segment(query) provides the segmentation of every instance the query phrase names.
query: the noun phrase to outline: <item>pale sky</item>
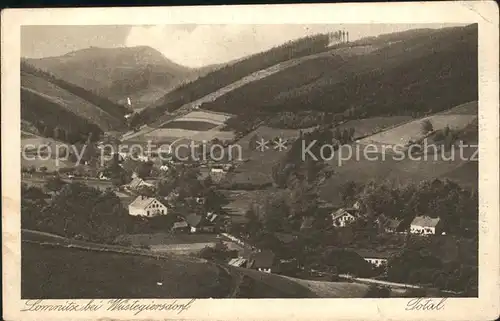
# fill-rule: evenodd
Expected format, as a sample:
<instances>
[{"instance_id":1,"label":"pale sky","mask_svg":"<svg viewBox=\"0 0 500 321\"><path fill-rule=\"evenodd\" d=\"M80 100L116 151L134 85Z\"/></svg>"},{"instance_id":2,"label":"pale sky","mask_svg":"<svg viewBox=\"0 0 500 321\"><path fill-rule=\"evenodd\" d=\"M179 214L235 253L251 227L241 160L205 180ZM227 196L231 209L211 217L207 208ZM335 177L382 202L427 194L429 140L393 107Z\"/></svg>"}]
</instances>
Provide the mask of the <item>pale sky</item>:
<instances>
[{"instance_id":1,"label":"pale sky","mask_svg":"<svg viewBox=\"0 0 500 321\"><path fill-rule=\"evenodd\" d=\"M23 26L21 36L21 54L25 57L36 58L62 55L72 51L87 48L91 46L100 47L116 47L146 45L154 48L162 52L164 56L177 63L191 67L197 67L230 61L255 53L263 51L287 41L309 35L334 31L341 29L349 31L350 40L356 40L363 37L372 36L404 30L424 28L439 28L453 26L448 24L378 24L308 25L194 25L185 25L127 26Z\"/></svg>"}]
</instances>

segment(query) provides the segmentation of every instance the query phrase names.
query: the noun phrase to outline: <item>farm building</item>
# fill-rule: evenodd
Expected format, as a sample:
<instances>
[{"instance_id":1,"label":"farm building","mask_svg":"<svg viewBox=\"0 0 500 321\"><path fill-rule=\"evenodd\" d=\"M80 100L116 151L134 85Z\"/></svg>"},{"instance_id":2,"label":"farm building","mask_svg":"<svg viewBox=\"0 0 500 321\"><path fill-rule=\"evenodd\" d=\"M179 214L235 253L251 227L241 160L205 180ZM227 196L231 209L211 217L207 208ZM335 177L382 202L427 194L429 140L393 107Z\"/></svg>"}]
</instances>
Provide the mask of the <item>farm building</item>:
<instances>
[{"instance_id":1,"label":"farm building","mask_svg":"<svg viewBox=\"0 0 500 321\"><path fill-rule=\"evenodd\" d=\"M251 254L247 262L247 268L255 269L259 271L269 273L276 272L279 268L279 263L276 259L275 254L269 250L265 250L260 252L255 252Z\"/></svg>"},{"instance_id":2,"label":"farm building","mask_svg":"<svg viewBox=\"0 0 500 321\"><path fill-rule=\"evenodd\" d=\"M135 216L144 216L151 217L161 215L167 215L168 211L167 207L155 198L154 197L138 196L128 207L130 215Z\"/></svg>"},{"instance_id":3,"label":"farm building","mask_svg":"<svg viewBox=\"0 0 500 321\"><path fill-rule=\"evenodd\" d=\"M442 225L441 221L439 217L435 218L432 218L428 216L418 216L413 219L410 225L410 233L414 234L429 235L442 234Z\"/></svg>"},{"instance_id":4,"label":"farm building","mask_svg":"<svg viewBox=\"0 0 500 321\"><path fill-rule=\"evenodd\" d=\"M193 233L203 232L212 233L216 230L214 225L208 218L201 215L194 214L190 214L185 217L185 221L186 221L190 228L190 232Z\"/></svg>"},{"instance_id":5,"label":"farm building","mask_svg":"<svg viewBox=\"0 0 500 321\"><path fill-rule=\"evenodd\" d=\"M154 182L152 181L146 181L141 178L137 177L135 177L131 182L124 186L127 188L131 190L137 190L140 188L145 187L154 188L155 186Z\"/></svg>"},{"instance_id":6,"label":"farm building","mask_svg":"<svg viewBox=\"0 0 500 321\"><path fill-rule=\"evenodd\" d=\"M393 233L404 232L405 228L404 227L403 220L399 219L395 219L389 218L382 214L377 218L376 222L380 229L387 233Z\"/></svg>"},{"instance_id":7,"label":"farm building","mask_svg":"<svg viewBox=\"0 0 500 321\"><path fill-rule=\"evenodd\" d=\"M187 255L197 254L200 251L207 247L215 248L221 241L231 250L235 250L239 251L242 248L227 239L227 241L215 234L190 234L165 232L163 233L137 234L126 234L118 236L115 240L116 243L130 245L134 247L148 247L151 251L161 253L169 253Z\"/></svg>"},{"instance_id":8,"label":"farm building","mask_svg":"<svg viewBox=\"0 0 500 321\"><path fill-rule=\"evenodd\" d=\"M240 257L236 258L232 258L228 263L229 265L237 267L242 267L247 263L247 259Z\"/></svg>"},{"instance_id":9,"label":"farm building","mask_svg":"<svg viewBox=\"0 0 500 321\"><path fill-rule=\"evenodd\" d=\"M354 249L353 251L355 252L359 255L366 261L370 263L376 267L386 266L388 260L393 254L397 253L397 251L391 250L385 250L379 251L372 249Z\"/></svg>"},{"instance_id":10,"label":"farm building","mask_svg":"<svg viewBox=\"0 0 500 321\"><path fill-rule=\"evenodd\" d=\"M175 232L180 233L184 232L188 232L189 231L189 227L188 223L184 221L179 221L181 222L175 222L172 227L172 231Z\"/></svg>"},{"instance_id":11,"label":"farm building","mask_svg":"<svg viewBox=\"0 0 500 321\"><path fill-rule=\"evenodd\" d=\"M334 227L344 227L353 222L357 219L357 210L356 210L352 208L346 209L342 208L331 214L332 218L332 223Z\"/></svg>"}]
</instances>

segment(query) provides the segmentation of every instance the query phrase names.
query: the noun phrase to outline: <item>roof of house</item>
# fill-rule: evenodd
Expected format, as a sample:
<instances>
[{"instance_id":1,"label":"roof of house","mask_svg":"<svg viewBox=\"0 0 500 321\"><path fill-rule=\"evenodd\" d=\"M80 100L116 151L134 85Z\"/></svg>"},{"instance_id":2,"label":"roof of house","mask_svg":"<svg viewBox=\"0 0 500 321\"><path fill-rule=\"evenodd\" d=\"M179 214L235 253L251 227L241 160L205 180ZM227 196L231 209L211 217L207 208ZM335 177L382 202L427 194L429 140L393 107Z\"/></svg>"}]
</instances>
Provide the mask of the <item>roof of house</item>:
<instances>
[{"instance_id":1,"label":"roof of house","mask_svg":"<svg viewBox=\"0 0 500 321\"><path fill-rule=\"evenodd\" d=\"M350 209L340 208L332 214L332 220L335 220L341 217L346 215L355 216L354 214L355 210L354 209Z\"/></svg>"},{"instance_id":2,"label":"roof of house","mask_svg":"<svg viewBox=\"0 0 500 321\"><path fill-rule=\"evenodd\" d=\"M144 182L141 178L137 177L133 178L131 182L127 185L132 188L136 188L141 185L140 184Z\"/></svg>"},{"instance_id":3,"label":"roof of house","mask_svg":"<svg viewBox=\"0 0 500 321\"><path fill-rule=\"evenodd\" d=\"M382 227L392 229L397 229L403 221L402 219L389 218L382 214L377 218L377 221Z\"/></svg>"},{"instance_id":4,"label":"roof of house","mask_svg":"<svg viewBox=\"0 0 500 321\"><path fill-rule=\"evenodd\" d=\"M207 212L207 217L208 221L213 222L220 216L214 213L210 212L208 214Z\"/></svg>"},{"instance_id":5,"label":"roof of house","mask_svg":"<svg viewBox=\"0 0 500 321\"><path fill-rule=\"evenodd\" d=\"M157 200L156 198L152 197L138 196L133 202L128 205L131 207L132 207L144 209L154 201ZM160 201L159 203L163 205Z\"/></svg>"},{"instance_id":6,"label":"roof of house","mask_svg":"<svg viewBox=\"0 0 500 321\"><path fill-rule=\"evenodd\" d=\"M251 267L258 268L271 268L273 265L275 259L275 255L272 251L268 250L263 250L265 251L258 252L254 252L250 257L250 263Z\"/></svg>"},{"instance_id":7,"label":"roof of house","mask_svg":"<svg viewBox=\"0 0 500 321\"><path fill-rule=\"evenodd\" d=\"M439 217L435 218L432 218L428 216L416 216L411 223L411 225L414 225L424 227L436 227L440 220L440 218Z\"/></svg>"},{"instance_id":8,"label":"roof of house","mask_svg":"<svg viewBox=\"0 0 500 321\"><path fill-rule=\"evenodd\" d=\"M202 225L205 226L213 226L212 222L210 221L205 217L201 215L197 214L190 214L184 217L185 221L190 225L188 226L197 227Z\"/></svg>"},{"instance_id":9,"label":"roof of house","mask_svg":"<svg viewBox=\"0 0 500 321\"><path fill-rule=\"evenodd\" d=\"M134 189L137 188L142 185L151 186L151 187L155 185L155 181L153 180L143 180L143 179L138 177L134 177L130 183L126 185L130 186L129 187Z\"/></svg>"},{"instance_id":10,"label":"roof of house","mask_svg":"<svg viewBox=\"0 0 500 321\"><path fill-rule=\"evenodd\" d=\"M234 266L238 267L242 267L247 261L247 259L240 257L236 258L234 258L230 260L228 264Z\"/></svg>"},{"instance_id":11,"label":"roof of house","mask_svg":"<svg viewBox=\"0 0 500 321\"><path fill-rule=\"evenodd\" d=\"M384 225L385 228L394 229L398 229L401 224L403 220L399 219L388 219Z\"/></svg>"},{"instance_id":12,"label":"roof of house","mask_svg":"<svg viewBox=\"0 0 500 321\"><path fill-rule=\"evenodd\" d=\"M172 228L175 229L181 228L185 228L188 227L188 223L184 221L180 221L182 222L176 222L174 223Z\"/></svg>"}]
</instances>

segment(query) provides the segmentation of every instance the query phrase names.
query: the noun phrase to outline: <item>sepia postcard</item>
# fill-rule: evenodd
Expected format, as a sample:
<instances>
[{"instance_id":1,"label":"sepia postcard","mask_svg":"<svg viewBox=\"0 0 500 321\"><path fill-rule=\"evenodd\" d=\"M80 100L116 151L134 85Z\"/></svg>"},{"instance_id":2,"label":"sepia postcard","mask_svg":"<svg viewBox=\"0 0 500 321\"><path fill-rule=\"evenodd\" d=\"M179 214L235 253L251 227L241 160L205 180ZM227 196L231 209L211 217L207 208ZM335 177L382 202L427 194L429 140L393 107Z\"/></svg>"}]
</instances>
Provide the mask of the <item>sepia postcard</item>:
<instances>
[{"instance_id":1,"label":"sepia postcard","mask_svg":"<svg viewBox=\"0 0 500 321\"><path fill-rule=\"evenodd\" d=\"M500 317L499 158L499 7L494 1L260 5L111 8L7 9L1 15L2 216L3 318L9 320L493 320Z\"/></svg>"}]
</instances>

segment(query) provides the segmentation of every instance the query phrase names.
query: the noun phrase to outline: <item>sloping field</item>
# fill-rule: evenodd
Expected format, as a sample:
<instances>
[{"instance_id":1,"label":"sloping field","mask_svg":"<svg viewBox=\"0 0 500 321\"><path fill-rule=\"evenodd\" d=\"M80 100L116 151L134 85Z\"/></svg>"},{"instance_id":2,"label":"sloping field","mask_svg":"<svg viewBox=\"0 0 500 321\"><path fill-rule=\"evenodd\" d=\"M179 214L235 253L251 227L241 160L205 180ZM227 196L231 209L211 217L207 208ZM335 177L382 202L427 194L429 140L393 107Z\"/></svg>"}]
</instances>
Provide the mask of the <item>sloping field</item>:
<instances>
[{"instance_id":1,"label":"sloping field","mask_svg":"<svg viewBox=\"0 0 500 321\"><path fill-rule=\"evenodd\" d=\"M342 186L349 181L353 181L360 184L364 184L370 181L390 181L396 184L403 184L412 183L445 176L449 173L455 172L455 177L459 175L458 173L465 169L470 170L470 165L465 165L468 161L455 157L449 161L450 153L446 153L444 158L440 155L434 155L422 156L413 160L408 158L402 158L390 153L385 154L369 152L365 158L362 148L359 153L360 158L355 157L356 151L354 148L350 158L347 149L335 154L333 159L327 162L332 168L334 172L331 178L326 181L321 188L320 193L321 198L331 203L340 205L340 194ZM458 184L463 184L463 179L457 179Z\"/></svg>"},{"instance_id":2,"label":"sloping field","mask_svg":"<svg viewBox=\"0 0 500 321\"><path fill-rule=\"evenodd\" d=\"M267 196L272 195L281 194L287 192L282 189L268 188L270 189L257 190L249 191L227 190L223 191L224 195L228 198L229 202L224 208L228 213L231 217L231 222L238 224L246 222L245 213L253 203L260 204Z\"/></svg>"},{"instance_id":3,"label":"sloping field","mask_svg":"<svg viewBox=\"0 0 500 321\"><path fill-rule=\"evenodd\" d=\"M441 176L441 178L449 179L456 182L462 186L465 187L477 190L479 183L479 170L477 161L469 161L456 168L449 172L448 172Z\"/></svg>"},{"instance_id":4,"label":"sloping field","mask_svg":"<svg viewBox=\"0 0 500 321\"><path fill-rule=\"evenodd\" d=\"M190 130L174 128L160 128L162 129L157 129L150 132L144 135L144 138L151 139L158 141L172 142L180 138L188 138L193 136L199 133L198 131L194 130ZM138 137L134 138L138 140Z\"/></svg>"},{"instance_id":5,"label":"sloping field","mask_svg":"<svg viewBox=\"0 0 500 321\"><path fill-rule=\"evenodd\" d=\"M369 53L378 48L371 46L362 46L358 47L344 47L317 54L303 57L278 64L265 70L260 71L254 74L254 78L241 79L244 83L225 92L225 94L221 95L210 101L206 101L202 108L210 110L239 113L248 108L254 108L263 106L270 102L277 96L293 88L297 88L314 82L321 78L325 72L341 67L350 58Z\"/></svg>"},{"instance_id":6,"label":"sloping field","mask_svg":"<svg viewBox=\"0 0 500 321\"><path fill-rule=\"evenodd\" d=\"M431 122L434 130L439 130L448 126L452 129L462 129L475 120L477 116L473 115L454 114L450 115L437 114L432 116L420 119L414 121L365 138L359 141L363 144L370 144L374 143L378 144L393 145L399 144L404 145L411 140L416 141L424 137L422 130L422 122L427 120Z\"/></svg>"},{"instance_id":7,"label":"sloping field","mask_svg":"<svg viewBox=\"0 0 500 321\"><path fill-rule=\"evenodd\" d=\"M250 152L249 156L247 157L247 154L243 154L244 158L247 158L251 159L238 166L236 170L229 173L226 177L227 181L231 184L265 185L273 183L272 176L272 168L276 162L277 162L285 155L285 151L280 152L271 148L271 149L262 152L257 150Z\"/></svg>"},{"instance_id":8,"label":"sloping field","mask_svg":"<svg viewBox=\"0 0 500 321\"><path fill-rule=\"evenodd\" d=\"M176 119L178 121L183 120L197 120L209 122L211 121L212 122L219 125L224 123L226 121L232 116L228 115L225 115L220 113L216 113L204 111L194 111Z\"/></svg>"},{"instance_id":9,"label":"sloping field","mask_svg":"<svg viewBox=\"0 0 500 321\"><path fill-rule=\"evenodd\" d=\"M370 46L360 46L351 48L339 48L330 50L330 51L289 60L279 63L265 69L260 70L248 75L197 100L187 103L176 109L176 112L183 110L189 111L199 109L203 104L203 108L208 107L208 109L227 112L231 112L232 110L217 108L213 107L211 103L221 98L230 100L235 97L243 98L243 105L238 107L247 106L247 101L251 96L242 96L242 92L236 90L252 83L263 79L287 69L297 66L309 60L324 59L330 62L332 54L336 54L337 59L347 58L353 56L367 53L377 48ZM297 79L302 84L308 82L303 79L307 75L312 73L306 67L304 75L293 74L293 79ZM207 113L213 115L218 115L210 112L199 112L195 111L181 117L181 119L199 116L195 113L202 113L201 117L205 119ZM152 127L161 127L167 120L168 116L162 116L151 124ZM257 96L260 97L266 92L259 92ZM140 133L147 133L146 128ZM270 84L275 83L272 78ZM317 79L315 75L312 80ZM229 93L231 96L225 98ZM137 133L135 136L142 135Z\"/></svg>"},{"instance_id":10,"label":"sloping field","mask_svg":"<svg viewBox=\"0 0 500 321\"><path fill-rule=\"evenodd\" d=\"M403 41L386 45L372 53L352 58L335 68L325 69L323 74L318 80L299 87L292 87L275 97L271 104L261 105L267 109L282 111L313 110L328 110L332 112L343 112L352 108L357 109L362 115L371 116L406 114L413 112L441 111L450 106L454 106L477 98L477 24L464 27L448 28L435 31L431 37L408 38Z\"/></svg>"},{"instance_id":11,"label":"sloping field","mask_svg":"<svg viewBox=\"0 0 500 321\"><path fill-rule=\"evenodd\" d=\"M280 138L287 141L287 142L291 142L299 137L301 131L305 133L313 131L317 127L313 127L301 129L285 129L275 128L267 126L259 126L258 128L243 137L235 143L242 147L243 154L243 158L253 160L252 156L257 157L257 156L254 152L257 150L249 148L254 144L262 139L269 142L267 145L271 150L276 146L270 141L274 141Z\"/></svg>"},{"instance_id":12,"label":"sloping field","mask_svg":"<svg viewBox=\"0 0 500 321\"><path fill-rule=\"evenodd\" d=\"M356 283L336 282L331 282L317 281L298 279L289 277L285 277L296 282L301 285L305 286L311 291L320 297L325 298L336 298L340 297L345 298L362 298L367 293L369 286L365 284Z\"/></svg>"},{"instance_id":13,"label":"sloping field","mask_svg":"<svg viewBox=\"0 0 500 321\"><path fill-rule=\"evenodd\" d=\"M218 130L219 126L223 125L225 121L232 117L231 115L206 111L194 111L186 114L182 114L178 117L169 120L160 124L158 128L146 126L137 132L124 135L122 139L131 142L143 142L149 140L158 143L173 143L177 140L181 139L185 139L202 142L203 141L210 141L216 138L223 141L233 140L235 133L228 131L222 131Z\"/></svg>"},{"instance_id":14,"label":"sloping field","mask_svg":"<svg viewBox=\"0 0 500 321\"><path fill-rule=\"evenodd\" d=\"M165 245L176 244L201 243L216 242L220 239L214 234L175 234L175 235L164 233L156 233L154 234L131 234L121 235L116 238L116 242L120 243L123 242L129 243L136 246L149 245L157 245L161 244Z\"/></svg>"},{"instance_id":15,"label":"sloping field","mask_svg":"<svg viewBox=\"0 0 500 321\"><path fill-rule=\"evenodd\" d=\"M289 142L293 142L299 136L300 132L306 133L314 130L316 127L306 128L301 130L272 128L267 126L261 126L252 132L240 139L237 143L242 149L242 153L243 159L248 159L248 161L239 166L235 172L228 174L227 178L230 182L238 184L253 184L260 185L272 183L272 166L284 156L287 150L279 151L275 149L276 145L271 141L281 138ZM340 130L351 128L355 128L355 136L362 136L370 134L383 128L404 122L412 118L407 116L395 116L393 117L375 117L364 119L349 121L336 127ZM267 145L268 149L264 151L254 149L250 149L252 139L260 140L261 138L269 142Z\"/></svg>"},{"instance_id":16,"label":"sloping field","mask_svg":"<svg viewBox=\"0 0 500 321\"><path fill-rule=\"evenodd\" d=\"M56 169L74 166L74 163L61 159L56 160L57 150L59 147L62 155L62 152L65 147L72 148L68 145L50 138L43 137L32 134L28 137L21 137L21 167L30 167L34 166L35 168L46 167L48 171L56 171Z\"/></svg>"},{"instance_id":17,"label":"sloping field","mask_svg":"<svg viewBox=\"0 0 500 321\"><path fill-rule=\"evenodd\" d=\"M150 132L141 137L135 137L126 141L130 142L143 142L150 141L154 143L172 144L174 146L185 144L190 145L190 141L193 141L197 144L203 142L209 142L216 138L222 141L232 140L234 137L234 133L230 132L214 130L199 131L173 128L164 128L160 129L157 129Z\"/></svg>"},{"instance_id":18,"label":"sloping field","mask_svg":"<svg viewBox=\"0 0 500 321\"><path fill-rule=\"evenodd\" d=\"M223 141L229 141L233 140L235 135L234 132L229 131L210 130L203 132L199 132L195 135L190 137L192 140L199 141L206 141L208 142L214 139L217 139Z\"/></svg>"},{"instance_id":19,"label":"sloping field","mask_svg":"<svg viewBox=\"0 0 500 321\"><path fill-rule=\"evenodd\" d=\"M21 85L23 89L30 91L43 97L48 100L57 104L97 125L102 129L106 131L114 129L119 129L125 127L122 119L118 119L107 113L98 107L71 93L39 77L30 74L22 73L21 81Z\"/></svg>"},{"instance_id":20,"label":"sloping field","mask_svg":"<svg viewBox=\"0 0 500 321\"><path fill-rule=\"evenodd\" d=\"M47 233L22 230L21 285L21 298L26 299L73 299L96 298L222 298L226 297L243 298L308 298L324 296L329 297L351 297L356 292L363 296L357 285L336 283L330 285L324 284L321 292L318 286L308 288L302 280L240 268L234 268L191 257L154 253L149 251L108 245L103 245L66 239Z\"/></svg>"},{"instance_id":21,"label":"sloping field","mask_svg":"<svg viewBox=\"0 0 500 321\"><path fill-rule=\"evenodd\" d=\"M461 115L478 115L478 101L474 101L466 103L457 106L449 110L445 111L439 114L448 115L446 114Z\"/></svg>"},{"instance_id":22,"label":"sloping field","mask_svg":"<svg viewBox=\"0 0 500 321\"><path fill-rule=\"evenodd\" d=\"M241 159L247 160L237 167L235 171L227 174L226 179L229 184L239 184L262 185L273 183L271 174L273 165L283 157L289 147L289 143L293 142L299 136L300 132L306 133L314 130L315 127L300 129L281 129L264 126L260 126L236 142L235 144L241 148ZM256 141L260 141L260 138L267 142L267 149L263 150L257 149ZM287 149L279 151L275 143L281 137Z\"/></svg>"},{"instance_id":23,"label":"sloping field","mask_svg":"<svg viewBox=\"0 0 500 321\"><path fill-rule=\"evenodd\" d=\"M215 124L211 122L207 122L200 120L187 119L183 119L181 120L177 120L170 122L167 123L162 126L162 128L182 129L186 130L199 131L204 131L212 129L218 126L218 124Z\"/></svg>"},{"instance_id":24,"label":"sloping field","mask_svg":"<svg viewBox=\"0 0 500 321\"><path fill-rule=\"evenodd\" d=\"M340 125L335 127L335 129L343 130L345 129L354 128L354 138L366 136L382 130L389 127L404 123L412 119L412 117L408 116L390 116L388 117L373 117L361 119L351 120L344 123Z\"/></svg>"},{"instance_id":25,"label":"sloping field","mask_svg":"<svg viewBox=\"0 0 500 321\"><path fill-rule=\"evenodd\" d=\"M186 260L181 257L166 259L118 253L114 253L45 245L23 242L22 247L21 274L22 272L21 295L22 299L68 299L113 298L203 298L214 297L222 298L229 294L231 278L213 264L201 261Z\"/></svg>"}]
</instances>

